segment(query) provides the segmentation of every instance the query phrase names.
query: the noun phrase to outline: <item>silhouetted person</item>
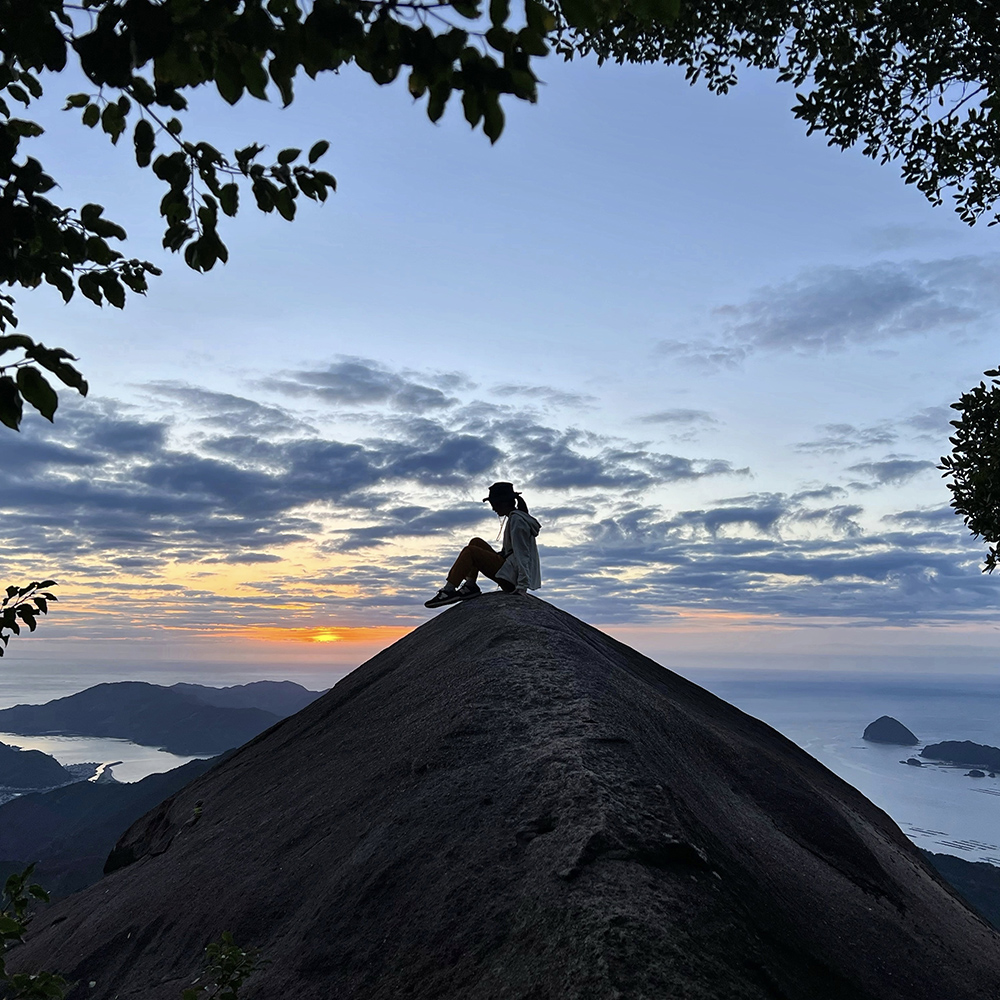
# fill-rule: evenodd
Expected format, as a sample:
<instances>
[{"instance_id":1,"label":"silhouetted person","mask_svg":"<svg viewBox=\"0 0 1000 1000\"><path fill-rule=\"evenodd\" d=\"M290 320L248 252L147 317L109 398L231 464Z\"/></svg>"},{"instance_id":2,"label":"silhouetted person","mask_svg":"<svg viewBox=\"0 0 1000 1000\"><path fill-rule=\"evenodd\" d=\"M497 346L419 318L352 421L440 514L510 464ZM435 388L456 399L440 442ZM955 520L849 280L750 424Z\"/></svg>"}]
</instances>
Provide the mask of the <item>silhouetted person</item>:
<instances>
[{"instance_id":1,"label":"silhouetted person","mask_svg":"<svg viewBox=\"0 0 1000 1000\"><path fill-rule=\"evenodd\" d=\"M482 502L489 502L494 512L505 522L502 550L498 554L483 538L473 538L462 550L448 574L446 585L424 606L434 608L479 596L482 592L476 581L480 572L497 583L504 592L523 594L529 589L538 589L541 585L540 566L535 538L540 531L540 523L531 516L521 494L515 492L511 483L501 482L490 486L488 496Z\"/></svg>"}]
</instances>

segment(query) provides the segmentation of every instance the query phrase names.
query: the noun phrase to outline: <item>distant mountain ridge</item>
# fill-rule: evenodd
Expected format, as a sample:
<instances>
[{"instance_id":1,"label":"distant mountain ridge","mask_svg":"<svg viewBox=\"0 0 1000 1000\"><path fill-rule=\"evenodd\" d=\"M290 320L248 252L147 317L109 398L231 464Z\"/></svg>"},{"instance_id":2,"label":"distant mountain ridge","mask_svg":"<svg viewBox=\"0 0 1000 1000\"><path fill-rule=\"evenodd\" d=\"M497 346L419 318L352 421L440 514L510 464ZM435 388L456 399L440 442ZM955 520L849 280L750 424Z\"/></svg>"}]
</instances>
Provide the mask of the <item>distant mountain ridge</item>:
<instances>
[{"instance_id":1,"label":"distant mountain ridge","mask_svg":"<svg viewBox=\"0 0 1000 1000\"><path fill-rule=\"evenodd\" d=\"M190 684L168 687L137 681L98 684L81 692L40 705L20 705L0 711L0 731L23 735L71 735L126 739L139 744L160 747L177 755L216 754L243 744L293 712L300 701L310 702L319 695L291 682L259 682L228 689L217 689ZM231 706L212 703L229 699L237 704ZM262 703L273 706L271 711L257 706Z\"/></svg>"},{"instance_id":2,"label":"distant mountain ridge","mask_svg":"<svg viewBox=\"0 0 1000 1000\"><path fill-rule=\"evenodd\" d=\"M255 708L270 712L282 718L295 714L326 691L311 691L296 682L264 680L219 688L197 684L181 682L171 685L171 689L193 697L206 704L227 708Z\"/></svg>"},{"instance_id":3,"label":"distant mountain ridge","mask_svg":"<svg viewBox=\"0 0 1000 1000\"><path fill-rule=\"evenodd\" d=\"M73 775L49 755L37 750L26 750L0 742L0 786L15 789L28 789L49 788L72 781Z\"/></svg>"},{"instance_id":4,"label":"distant mountain ridge","mask_svg":"<svg viewBox=\"0 0 1000 1000\"><path fill-rule=\"evenodd\" d=\"M84 780L48 791L26 794L0 806L0 884L12 873L23 870L29 863L38 862L35 877L56 897L65 896L94 882L100 877L107 857L121 833L139 817L215 765L222 757L196 760L167 772L154 774L134 783L98 783Z\"/></svg>"}]
</instances>

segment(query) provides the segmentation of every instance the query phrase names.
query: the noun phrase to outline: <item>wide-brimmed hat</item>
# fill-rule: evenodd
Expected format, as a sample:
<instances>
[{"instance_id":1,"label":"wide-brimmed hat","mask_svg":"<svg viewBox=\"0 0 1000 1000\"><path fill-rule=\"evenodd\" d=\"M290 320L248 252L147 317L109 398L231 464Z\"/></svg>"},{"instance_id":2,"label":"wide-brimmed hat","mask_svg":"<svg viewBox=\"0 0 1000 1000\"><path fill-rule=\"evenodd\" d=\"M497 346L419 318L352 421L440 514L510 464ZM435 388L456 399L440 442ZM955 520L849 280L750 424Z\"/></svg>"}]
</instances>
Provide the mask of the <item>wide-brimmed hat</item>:
<instances>
[{"instance_id":1,"label":"wide-brimmed hat","mask_svg":"<svg viewBox=\"0 0 1000 1000\"><path fill-rule=\"evenodd\" d=\"M489 495L481 501L485 503L494 500L507 500L514 501L520 494L516 493L511 483L507 482L499 482L492 484L489 488Z\"/></svg>"}]
</instances>

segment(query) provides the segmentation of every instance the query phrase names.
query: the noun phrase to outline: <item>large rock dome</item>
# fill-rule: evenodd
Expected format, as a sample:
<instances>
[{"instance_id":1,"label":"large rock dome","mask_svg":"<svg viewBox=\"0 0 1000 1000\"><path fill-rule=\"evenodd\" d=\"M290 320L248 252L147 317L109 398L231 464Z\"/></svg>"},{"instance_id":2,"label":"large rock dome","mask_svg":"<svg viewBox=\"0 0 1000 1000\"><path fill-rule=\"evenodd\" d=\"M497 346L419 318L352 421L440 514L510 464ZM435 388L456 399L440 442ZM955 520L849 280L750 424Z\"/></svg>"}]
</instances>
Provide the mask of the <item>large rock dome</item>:
<instances>
[{"instance_id":1,"label":"large rock dome","mask_svg":"<svg viewBox=\"0 0 1000 1000\"><path fill-rule=\"evenodd\" d=\"M198 972L204 946L225 931L271 960L241 990L241 1000L470 1000L667 1000L984 1000L1000 991L1000 939L927 865L894 823L863 796L772 729L584 623L535 598L497 594L455 606L379 654L302 712L274 726L135 824L115 848L111 875L39 916L16 967L50 967L79 982L77 995L95 1000L174 1000Z\"/></svg>"}]
</instances>

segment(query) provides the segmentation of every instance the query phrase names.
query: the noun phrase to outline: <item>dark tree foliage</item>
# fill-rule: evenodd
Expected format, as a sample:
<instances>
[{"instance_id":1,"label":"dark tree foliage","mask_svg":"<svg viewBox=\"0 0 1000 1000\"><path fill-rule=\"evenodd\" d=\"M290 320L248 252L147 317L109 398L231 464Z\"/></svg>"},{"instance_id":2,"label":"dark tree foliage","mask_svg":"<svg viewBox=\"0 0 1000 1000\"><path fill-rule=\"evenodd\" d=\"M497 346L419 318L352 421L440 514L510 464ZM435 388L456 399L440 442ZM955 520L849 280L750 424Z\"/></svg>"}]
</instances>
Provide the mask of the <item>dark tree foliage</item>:
<instances>
[{"instance_id":1,"label":"dark tree foliage","mask_svg":"<svg viewBox=\"0 0 1000 1000\"><path fill-rule=\"evenodd\" d=\"M726 93L737 81L738 67L748 65L775 71L778 80L792 83L798 92L793 113L834 145L844 148L860 145L865 154L884 163L899 159L905 181L914 184L936 205L950 192L960 217L970 225L986 213L992 213L991 226L1000 220L993 209L1000 198L1000 122L994 110L1000 84L1000 11L988 0L942 0L937 4L906 0L856 0L850 3L791 0L692 0L688 0L670 22L652 22L634 17L631 8L603 26L562 19L553 33L555 49L567 58L594 52L600 61L669 63L683 66L691 83L702 79L711 91ZM577 0L559 0L563 13L572 9Z\"/></svg>"},{"instance_id":2,"label":"dark tree foliage","mask_svg":"<svg viewBox=\"0 0 1000 1000\"><path fill-rule=\"evenodd\" d=\"M48 604L58 600L48 589L56 585L54 580L39 581L32 582L22 587L8 586L0 603L0 657L2 657L12 635L20 635L22 625L27 626L29 632L35 632L37 617L48 613Z\"/></svg>"},{"instance_id":3,"label":"dark tree foliage","mask_svg":"<svg viewBox=\"0 0 1000 1000\"><path fill-rule=\"evenodd\" d=\"M20 873L12 874L6 881L0 903L0 999L5 1000L62 1000L72 985L60 976L48 971L33 973L9 973L6 968L6 955L13 948L22 943L32 917L30 910L33 901L49 902L49 894L39 885L32 881L32 875L35 867L33 863Z\"/></svg>"},{"instance_id":4,"label":"dark tree foliage","mask_svg":"<svg viewBox=\"0 0 1000 1000\"><path fill-rule=\"evenodd\" d=\"M206 949L204 969L192 985L182 991L181 1000L238 1000L242 984L255 972L270 962L260 957L259 951L253 948L245 949L236 944L230 932L223 932L220 939L209 944Z\"/></svg>"},{"instance_id":5,"label":"dark tree foliage","mask_svg":"<svg viewBox=\"0 0 1000 1000\"><path fill-rule=\"evenodd\" d=\"M989 545L983 571L991 574L1000 560L1000 379L999 368L983 373L992 380L989 386L984 382L962 395L952 407L961 413L960 419L951 422L956 431L950 439L953 449L951 455L941 458L941 467L952 480L948 485L953 495L951 506L961 515L974 537L981 538Z\"/></svg>"}]
</instances>

